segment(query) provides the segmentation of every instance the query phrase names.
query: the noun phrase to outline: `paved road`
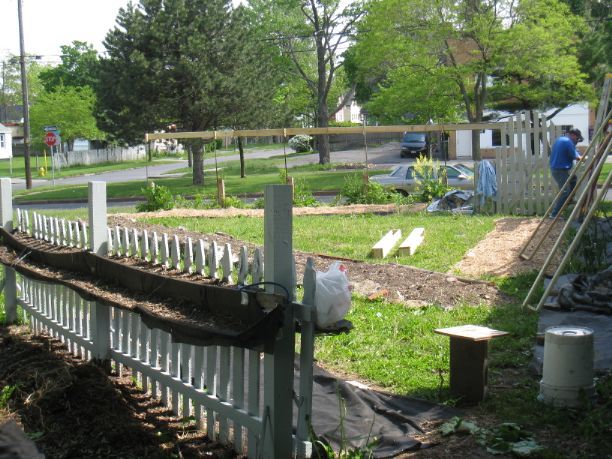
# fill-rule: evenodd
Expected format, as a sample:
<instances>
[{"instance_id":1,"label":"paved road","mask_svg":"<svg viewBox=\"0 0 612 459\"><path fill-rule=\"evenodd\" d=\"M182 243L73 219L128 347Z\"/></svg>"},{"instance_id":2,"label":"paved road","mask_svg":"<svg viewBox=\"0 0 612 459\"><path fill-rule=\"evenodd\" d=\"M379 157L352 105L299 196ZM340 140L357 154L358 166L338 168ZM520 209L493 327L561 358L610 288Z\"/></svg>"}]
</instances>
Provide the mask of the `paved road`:
<instances>
[{"instance_id":1,"label":"paved road","mask_svg":"<svg viewBox=\"0 0 612 459\"><path fill-rule=\"evenodd\" d=\"M148 179L163 176L175 170L187 167L186 159L162 163L158 162L145 167L65 178L55 180L55 186L85 184L93 180L105 181L111 183L142 180L144 182ZM367 153L368 161L374 168L388 168L398 164L415 161L411 159L400 159L398 142L391 142L382 146L368 149ZM329 160L333 163L364 163L366 154L364 148L359 149L331 152ZM268 158L274 156L282 156L284 152L282 148L247 152L246 156L247 164L249 159ZM319 160L318 154L311 154L287 158L289 167L307 164L316 164ZM222 168L223 162L239 160L238 153L230 155L217 157L217 162ZM52 181L48 179L33 179L33 187L52 185ZM14 177L12 186L16 189L25 189L25 180ZM205 158L204 163L205 168L214 167L215 162L214 158ZM450 164L458 162L471 165L471 159L450 160ZM606 200L612 200L612 190L608 190ZM612 162L612 157L608 157L608 161ZM287 153L292 152L288 148Z\"/></svg>"}]
</instances>

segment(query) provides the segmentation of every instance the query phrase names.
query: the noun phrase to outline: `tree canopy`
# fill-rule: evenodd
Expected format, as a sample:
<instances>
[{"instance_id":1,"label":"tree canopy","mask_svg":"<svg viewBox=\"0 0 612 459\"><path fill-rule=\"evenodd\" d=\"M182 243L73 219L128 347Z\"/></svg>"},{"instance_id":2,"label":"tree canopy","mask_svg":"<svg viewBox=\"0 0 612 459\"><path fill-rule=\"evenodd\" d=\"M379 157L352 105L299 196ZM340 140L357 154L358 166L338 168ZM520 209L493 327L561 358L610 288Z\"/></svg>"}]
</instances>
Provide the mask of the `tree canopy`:
<instances>
[{"instance_id":1,"label":"tree canopy","mask_svg":"<svg viewBox=\"0 0 612 459\"><path fill-rule=\"evenodd\" d=\"M102 140L105 136L97 127L93 111L95 100L95 95L92 89L87 86L80 88L59 86L54 92L43 92L32 106L30 112L32 139L33 144L43 146L43 127L47 125L55 125L60 129L62 140L69 143L69 151L75 139L80 138Z\"/></svg>"},{"instance_id":2,"label":"tree canopy","mask_svg":"<svg viewBox=\"0 0 612 459\"><path fill-rule=\"evenodd\" d=\"M79 41L73 41L71 45L65 45L61 46L61 63L54 67L50 67L41 72L40 77L41 82L44 88L47 92L51 92L61 87L83 87L88 86L92 88L96 88L97 80L98 54L91 44Z\"/></svg>"},{"instance_id":3,"label":"tree canopy","mask_svg":"<svg viewBox=\"0 0 612 459\"><path fill-rule=\"evenodd\" d=\"M246 15L239 10L233 10L229 0L177 0L171 1L141 0L137 6L130 4L118 14L116 27L108 33L104 43L109 57L101 59L99 92L100 124L119 140L131 143L141 140L145 132L160 128L169 123L176 124L179 130L202 131L233 125L245 126L258 116L260 105L272 100L266 57L255 48L258 42L249 38L250 30ZM193 154L194 184L202 184L202 142L192 141L187 144Z\"/></svg>"},{"instance_id":4,"label":"tree canopy","mask_svg":"<svg viewBox=\"0 0 612 459\"><path fill-rule=\"evenodd\" d=\"M360 25L359 39L351 53L351 79L362 86L361 94L371 92L371 99L366 105L371 113L389 121L403 121L406 113L420 121L431 118L436 122L455 118L462 113L471 122L481 122L486 107L535 109L589 99L593 94L581 71L576 55L577 31L583 22L570 12L569 8L557 0L394 0L377 0L368 3L368 13ZM473 150L478 156L478 139L474 134Z\"/></svg>"},{"instance_id":5,"label":"tree canopy","mask_svg":"<svg viewBox=\"0 0 612 459\"><path fill-rule=\"evenodd\" d=\"M290 66L285 67L299 79L300 85L294 80L283 89L287 90L301 85L309 96L309 106L315 126L328 127L329 119L342 104L338 100L344 85L338 85L339 80L344 84L342 68L343 62L342 53L348 43L356 22L363 12L358 1L348 5L338 0L250 0L249 7L258 14L259 24L267 33L268 40L276 45ZM320 135L317 140L320 164L330 162L329 140L327 135Z\"/></svg>"}]
</instances>

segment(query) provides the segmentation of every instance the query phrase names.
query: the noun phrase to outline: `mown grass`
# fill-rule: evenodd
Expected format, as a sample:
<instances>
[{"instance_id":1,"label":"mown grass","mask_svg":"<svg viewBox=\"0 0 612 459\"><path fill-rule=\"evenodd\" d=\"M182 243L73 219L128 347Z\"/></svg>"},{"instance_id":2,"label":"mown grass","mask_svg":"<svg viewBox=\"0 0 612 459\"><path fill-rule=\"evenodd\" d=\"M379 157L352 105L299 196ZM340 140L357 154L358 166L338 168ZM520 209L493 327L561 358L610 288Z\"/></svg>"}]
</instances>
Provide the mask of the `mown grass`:
<instances>
[{"instance_id":1,"label":"mown grass","mask_svg":"<svg viewBox=\"0 0 612 459\"><path fill-rule=\"evenodd\" d=\"M302 183L305 188L312 191L339 191L349 176L362 176L362 170L322 171L317 169L303 172L295 171L290 171L290 175ZM251 174L241 179L239 175L224 175L226 194L240 197L253 194L262 194L267 184L279 184L284 183L277 167L274 172ZM87 199L87 185L70 185L59 187L40 187L30 190L15 191L15 202L31 202L53 200ZM193 186L191 174L181 177L158 178L154 180L156 184L163 185L169 188L173 195L191 196L197 194L216 195L216 177L214 172L205 173L204 186ZM107 183L107 197L112 198L134 199L143 197L142 188L146 186L145 180L120 183Z\"/></svg>"},{"instance_id":2,"label":"mown grass","mask_svg":"<svg viewBox=\"0 0 612 459\"><path fill-rule=\"evenodd\" d=\"M494 228L495 216L435 215L421 213L400 213L389 215L376 215L372 214L324 216L297 216L293 218L294 232L294 250L318 253L374 262L406 264L430 270L445 272L451 269L463 256L468 250ZM258 244L263 244L263 218L232 217L220 219L185 218L158 218L146 220L168 226L181 226L193 231L208 233L219 231L229 234L239 239ZM416 227L425 227L425 239L416 254L410 257L394 255L384 260L371 259L370 254L371 247L385 234L391 229L401 229L403 234L407 236Z\"/></svg>"}]
</instances>

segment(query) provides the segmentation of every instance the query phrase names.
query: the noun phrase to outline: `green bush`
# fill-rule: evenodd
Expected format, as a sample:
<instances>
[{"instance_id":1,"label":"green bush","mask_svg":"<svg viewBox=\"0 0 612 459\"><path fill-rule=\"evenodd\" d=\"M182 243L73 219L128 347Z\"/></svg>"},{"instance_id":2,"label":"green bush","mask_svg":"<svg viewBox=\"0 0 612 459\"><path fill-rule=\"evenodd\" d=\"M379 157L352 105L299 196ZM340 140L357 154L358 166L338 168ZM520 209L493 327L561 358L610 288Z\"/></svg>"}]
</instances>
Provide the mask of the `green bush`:
<instances>
[{"instance_id":1,"label":"green bush","mask_svg":"<svg viewBox=\"0 0 612 459\"><path fill-rule=\"evenodd\" d=\"M304 180L296 180L294 183L294 188L293 205L297 207L315 207L319 205L319 203L316 199L312 193L306 186Z\"/></svg>"},{"instance_id":2,"label":"green bush","mask_svg":"<svg viewBox=\"0 0 612 459\"><path fill-rule=\"evenodd\" d=\"M226 196L224 200L223 201L222 206L223 208L227 208L231 207L240 209L246 207L244 201L237 197L233 196Z\"/></svg>"},{"instance_id":3,"label":"green bush","mask_svg":"<svg viewBox=\"0 0 612 459\"><path fill-rule=\"evenodd\" d=\"M386 189L380 184L373 182L364 183L361 177L353 175L346 178L344 185L341 191L341 196L343 196L348 204L378 204L397 203L401 202L403 197L397 195L399 194Z\"/></svg>"},{"instance_id":4,"label":"green bush","mask_svg":"<svg viewBox=\"0 0 612 459\"><path fill-rule=\"evenodd\" d=\"M294 151L299 153L303 152L307 152L311 151L311 145L312 137L308 135L297 135L293 137L288 141L288 146L294 150Z\"/></svg>"},{"instance_id":5,"label":"green bush","mask_svg":"<svg viewBox=\"0 0 612 459\"><path fill-rule=\"evenodd\" d=\"M428 202L435 198L439 198L452 189L447 185L446 174L446 170L441 166L437 160L435 161L428 157L420 154L414 165L416 188L418 192L417 196L421 202Z\"/></svg>"},{"instance_id":6,"label":"green bush","mask_svg":"<svg viewBox=\"0 0 612 459\"><path fill-rule=\"evenodd\" d=\"M138 204L136 208L138 212L144 212L160 210L171 210L174 206L174 199L170 191L170 189L162 185L157 185L153 182L151 182L148 187L140 189L147 200L143 203Z\"/></svg>"}]
</instances>

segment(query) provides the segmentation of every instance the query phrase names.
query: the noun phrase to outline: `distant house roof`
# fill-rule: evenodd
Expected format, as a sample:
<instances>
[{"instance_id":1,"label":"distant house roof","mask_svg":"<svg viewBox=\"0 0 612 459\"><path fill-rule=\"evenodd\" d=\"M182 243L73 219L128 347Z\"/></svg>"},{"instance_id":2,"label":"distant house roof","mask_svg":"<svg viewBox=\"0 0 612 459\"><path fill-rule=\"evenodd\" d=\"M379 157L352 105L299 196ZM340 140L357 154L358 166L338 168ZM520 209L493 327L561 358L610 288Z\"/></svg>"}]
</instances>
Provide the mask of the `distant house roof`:
<instances>
[{"instance_id":1,"label":"distant house roof","mask_svg":"<svg viewBox=\"0 0 612 459\"><path fill-rule=\"evenodd\" d=\"M0 106L0 123L11 122L20 122L23 118L23 105L6 105L4 106Z\"/></svg>"},{"instance_id":2,"label":"distant house roof","mask_svg":"<svg viewBox=\"0 0 612 459\"><path fill-rule=\"evenodd\" d=\"M11 130L2 124L0 122L0 132L5 133L10 133L11 131Z\"/></svg>"}]
</instances>

